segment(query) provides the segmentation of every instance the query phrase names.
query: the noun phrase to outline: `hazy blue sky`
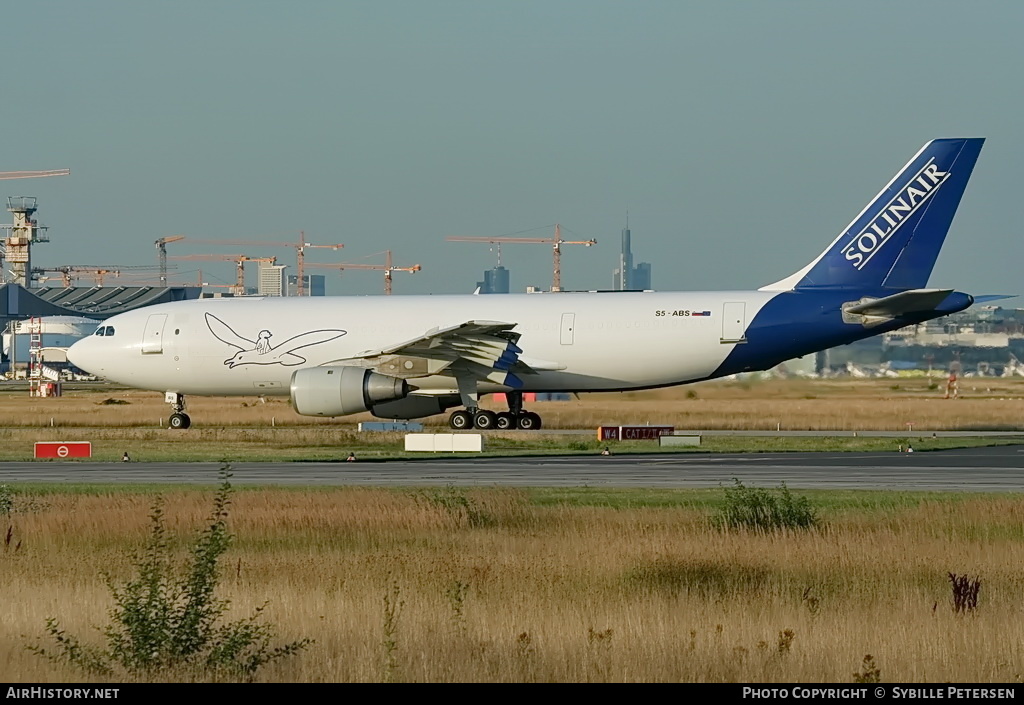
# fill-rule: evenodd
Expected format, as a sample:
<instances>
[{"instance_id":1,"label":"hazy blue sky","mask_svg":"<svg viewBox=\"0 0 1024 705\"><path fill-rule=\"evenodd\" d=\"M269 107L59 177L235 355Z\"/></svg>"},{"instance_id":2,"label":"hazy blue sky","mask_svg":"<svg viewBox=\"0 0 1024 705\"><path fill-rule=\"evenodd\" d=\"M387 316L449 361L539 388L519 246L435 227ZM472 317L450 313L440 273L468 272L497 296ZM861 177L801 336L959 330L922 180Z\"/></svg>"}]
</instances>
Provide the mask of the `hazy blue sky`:
<instances>
[{"instance_id":1,"label":"hazy blue sky","mask_svg":"<svg viewBox=\"0 0 1024 705\"><path fill-rule=\"evenodd\" d=\"M727 2L556 0L527 1L209 2L47 2L8 4L4 14L1 170L72 168L70 177L0 182L4 195L36 195L53 242L36 249L36 264L156 264L154 238L181 233L203 238L294 239L302 229L313 242L344 242L343 252L317 251L308 261L357 260L390 247L398 264L422 263L420 274L395 274L395 293L468 293L494 258L487 245L445 243L445 235L499 235L541 227L531 235L550 236L557 221L576 237L598 239L598 247L565 247L564 288L609 288L627 207L637 261L651 261L656 289L753 288L786 276L817 255L924 142L935 137L983 136L988 138L931 282L977 293L1023 293L1020 179L1015 165L1024 162L1023 2ZM551 283L551 254L546 246L504 247L514 289ZM329 274L331 293L379 293L378 273ZM170 245L171 254L235 252L245 248L184 246ZM179 265L231 280L230 264ZM293 264L294 251L249 248L250 255L276 255Z\"/></svg>"}]
</instances>

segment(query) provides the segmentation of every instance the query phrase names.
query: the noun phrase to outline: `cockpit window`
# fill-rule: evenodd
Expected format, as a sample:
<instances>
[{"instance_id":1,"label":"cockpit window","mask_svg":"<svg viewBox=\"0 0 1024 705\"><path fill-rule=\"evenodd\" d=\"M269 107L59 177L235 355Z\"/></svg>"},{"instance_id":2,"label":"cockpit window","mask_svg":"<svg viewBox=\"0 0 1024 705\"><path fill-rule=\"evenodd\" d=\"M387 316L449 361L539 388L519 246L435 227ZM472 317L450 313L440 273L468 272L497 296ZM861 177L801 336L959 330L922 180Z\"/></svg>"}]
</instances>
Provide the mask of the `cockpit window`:
<instances>
[{"instance_id":1,"label":"cockpit window","mask_svg":"<svg viewBox=\"0 0 1024 705\"><path fill-rule=\"evenodd\" d=\"M99 336L113 336L115 332L114 328L111 326L101 326L95 331L94 335Z\"/></svg>"},{"instance_id":2,"label":"cockpit window","mask_svg":"<svg viewBox=\"0 0 1024 705\"><path fill-rule=\"evenodd\" d=\"M109 337L114 335L115 331L114 327L110 326L106 326L106 336Z\"/></svg>"}]
</instances>

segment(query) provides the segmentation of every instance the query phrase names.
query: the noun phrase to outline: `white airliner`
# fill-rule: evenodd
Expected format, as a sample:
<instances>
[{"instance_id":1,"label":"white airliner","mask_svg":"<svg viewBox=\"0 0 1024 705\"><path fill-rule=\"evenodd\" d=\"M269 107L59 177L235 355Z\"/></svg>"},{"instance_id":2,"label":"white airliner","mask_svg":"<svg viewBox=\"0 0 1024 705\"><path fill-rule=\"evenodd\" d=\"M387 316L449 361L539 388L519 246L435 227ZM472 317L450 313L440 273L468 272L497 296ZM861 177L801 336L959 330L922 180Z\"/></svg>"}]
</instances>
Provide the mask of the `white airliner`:
<instances>
[{"instance_id":1,"label":"white airliner","mask_svg":"<svg viewBox=\"0 0 1024 705\"><path fill-rule=\"evenodd\" d=\"M333 417L368 411L383 419L420 418L463 406L449 417L452 428L540 429L541 417L522 407L523 391L620 391L671 386L772 367L783 361L966 309L976 299L951 289L927 289L926 284L984 141L980 138L938 139L926 144L817 258L795 274L754 291L678 292L609 292L496 295L205 299L156 305L114 316L69 349L68 359L79 368L123 385L164 392L173 409L170 427L188 428L185 395L288 395L298 414ZM510 411L496 414L479 408L479 395L505 392Z\"/></svg>"}]
</instances>

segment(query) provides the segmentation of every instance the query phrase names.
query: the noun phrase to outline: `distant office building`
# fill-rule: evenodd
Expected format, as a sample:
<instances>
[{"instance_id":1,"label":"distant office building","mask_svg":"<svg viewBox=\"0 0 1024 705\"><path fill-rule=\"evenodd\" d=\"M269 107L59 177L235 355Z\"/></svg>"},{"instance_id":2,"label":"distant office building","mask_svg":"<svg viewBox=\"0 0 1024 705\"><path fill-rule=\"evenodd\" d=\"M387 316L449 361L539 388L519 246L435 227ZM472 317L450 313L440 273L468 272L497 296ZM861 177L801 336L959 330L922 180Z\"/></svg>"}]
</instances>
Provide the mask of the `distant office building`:
<instances>
[{"instance_id":1,"label":"distant office building","mask_svg":"<svg viewBox=\"0 0 1024 705\"><path fill-rule=\"evenodd\" d=\"M286 265L272 265L260 263L257 293L262 296L271 296L278 297L283 296L287 290L285 270Z\"/></svg>"},{"instance_id":2,"label":"distant office building","mask_svg":"<svg viewBox=\"0 0 1024 705\"><path fill-rule=\"evenodd\" d=\"M634 267L631 285L631 289L647 290L651 289L651 267L650 263L643 262L638 264Z\"/></svg>"},{"instance_id":3,"label":"distant office building","mask_svg":"<svg viewBox=\"0 0 1024 705\"><path fill-rule=\"evenodd\" d=\"M618 268L613 271L613 290L623 291L628 290L644 290L651 289L651 265L647 263L640 263L634 266L631 248L631 232L628 226L622 230L621 249Z\"/></svg>"},{"instance_id":4,"label":"distant office building","mask_svg":"<svg viewBox=\"0 0 1024 705\"><path fill-rule=\"evenodd\" d=\"M484 281L476 282L481 294L505 294L510 293L510 272L505 267L500 266L484 271Z\"/></svg>"},{"instance_id":5,"label":"distant office building","mask_svg":"<svg viewBox=\"0 0 1024 705\"><path fill-rule=\"evenodd\" d=\"M314 275L304 275L304 296L326 296L326 287L325 283L326 279L324 275L312 274ZM288 275L288 296L298 296L298 277L295 275Z\"/></svg>"}]
</instances>

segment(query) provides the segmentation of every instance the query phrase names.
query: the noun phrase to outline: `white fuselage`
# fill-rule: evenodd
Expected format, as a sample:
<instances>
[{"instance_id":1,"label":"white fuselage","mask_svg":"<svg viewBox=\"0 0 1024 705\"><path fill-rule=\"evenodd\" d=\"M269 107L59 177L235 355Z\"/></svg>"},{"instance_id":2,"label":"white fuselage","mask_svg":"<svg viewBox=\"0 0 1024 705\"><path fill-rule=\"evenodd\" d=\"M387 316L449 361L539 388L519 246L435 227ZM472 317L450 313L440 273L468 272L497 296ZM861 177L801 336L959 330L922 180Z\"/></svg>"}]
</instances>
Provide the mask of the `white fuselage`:
<instances>
[{"instance_id":1,"label":"white fuselage","mask_svg":"<svg viewBox=\"0 0 1024 705\"><path fill-rule=\"evenodd\" d=\"M666 386L710 377L742 338L747 324L777 292L745 291L741 292L618 292L494 295L206 299L157 305L118 315L100 325L112 334L92 336L73 345L70 356L75 365L109 380L134 387L192 395L288 395L291 376L298 369L350 360L368 351L384 349L430 332L472 320L514 323L523 361L538 373L522 375L523 391L580 391L619 390ZM413 380L420 392L439 393L456 391L454 377L436 375ZM232 344L229 333L214 332L208 313L237 336ZM481 383L482 393L505 390L501 384ZM287 342L298 338L309 343L293 351Z\"/></svg>"}]
</instances>

